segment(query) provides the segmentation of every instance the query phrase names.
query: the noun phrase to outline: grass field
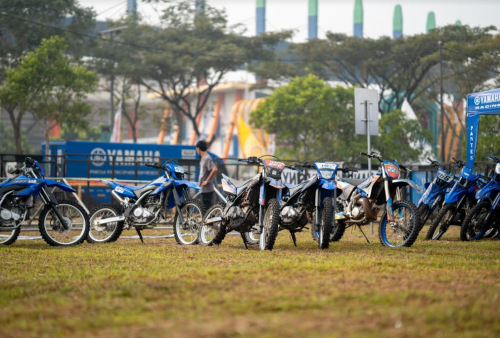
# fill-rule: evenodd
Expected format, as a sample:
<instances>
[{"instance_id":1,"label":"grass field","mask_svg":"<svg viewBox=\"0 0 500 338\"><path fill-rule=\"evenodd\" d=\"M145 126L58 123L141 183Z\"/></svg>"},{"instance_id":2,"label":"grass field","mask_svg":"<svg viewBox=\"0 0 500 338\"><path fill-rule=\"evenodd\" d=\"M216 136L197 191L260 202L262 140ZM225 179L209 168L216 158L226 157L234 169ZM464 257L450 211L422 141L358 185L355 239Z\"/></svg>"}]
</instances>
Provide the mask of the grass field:
<instances>
[{"instance_id":1,"label":"grass field","mask_svg":"<svg viewBox=\"0 0 500 338\"><path fill-rule=\"evenodd\" d=\"M220 247L178 246L173 239L147 239L144 245L139 240L123 239L108 245L84 245L67 248L51 248L42 241L20 241L9 247L1 247L0 302L0 337L261 337L453 337L500 337L500 241L486 240L476 243L459 243L457 228L454 235L448 235L446 240L432 243L419 240L412 248L398 249L382 248L375 236L371 245L367 244L358 231L347 233L342 241L334 244L327 251L319 251L306 232L298 236L299 247L295 248L286 233L280 233L274 252L258 252L255 247L245 251L239 236L228 236Z\"/></svg>"}]
</instances>

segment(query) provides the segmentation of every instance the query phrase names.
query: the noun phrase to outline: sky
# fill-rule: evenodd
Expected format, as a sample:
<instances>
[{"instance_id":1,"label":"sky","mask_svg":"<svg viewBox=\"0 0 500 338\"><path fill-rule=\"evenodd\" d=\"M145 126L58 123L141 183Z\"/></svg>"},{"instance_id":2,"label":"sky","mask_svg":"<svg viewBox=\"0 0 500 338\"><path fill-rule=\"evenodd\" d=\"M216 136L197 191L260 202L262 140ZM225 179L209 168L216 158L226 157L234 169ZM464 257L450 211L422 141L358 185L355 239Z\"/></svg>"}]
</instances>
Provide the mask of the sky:
<instances>
[{"instance_id":1,"label":"sky","mask_svg":"<svg viewBox=\"0 0 500 338\"><path fill-rule=\"evenodd\" d=\"M401 4L403 12L403 34L412 35L425 32L427 15L431 11L435 11L437 27L452 24L459 20L465 25L485 27L491 25L500 27L500 0L363 0L364 14L364 37L377 38L381 36L392 36L392 24L395 5ZM266 15L266 31L277 31L285 29L295 29L294 42L301 42L307 40L308 10L308 0L267 0ZM319 0L318 29L319 38L323 38L328 31L353 35L353 22L354 0ZM256 0L206 0L211 6L226 10L228 17L229 24L244 24L247 28L247 35L255 35ZM104 20L108 18L117 19L126 12L126 0L78 0L84 7L93 7L98 14L98 19ZM147 22L153 24L157 23L162 10L166 5L162 3L153 5L144 3L138 0L138 10Z\"/></svg>"}]
</instances>

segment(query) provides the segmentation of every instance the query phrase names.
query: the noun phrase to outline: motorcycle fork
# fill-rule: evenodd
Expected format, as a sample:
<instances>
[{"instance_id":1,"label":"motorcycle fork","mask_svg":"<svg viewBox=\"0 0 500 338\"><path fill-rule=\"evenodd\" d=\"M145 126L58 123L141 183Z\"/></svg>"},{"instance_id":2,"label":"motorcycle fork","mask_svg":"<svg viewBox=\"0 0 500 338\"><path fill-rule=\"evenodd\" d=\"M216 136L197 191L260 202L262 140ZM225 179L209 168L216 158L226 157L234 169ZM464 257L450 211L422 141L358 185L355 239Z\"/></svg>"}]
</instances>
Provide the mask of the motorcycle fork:
<instances>
[{"instance_id":1,"label":"motorcycle fork","mask_svg":"<svg viewBox=\"0 0 500 338\"><path fill-rule=\"evenodd\" d=\"M68 230L69 228L67 224L59 210L57 208L58 203L54 196L53 197L52 193L46 191L45 187L42 187L41 191L41 195L44 202L50 206L54 212L57 218L65 230Z\"/></svg>"},{"instance_id":2,"label":"motorcycle fork","mask_svg":"<svg viewBox=\"0 0 500 338\"><path fill-rule=\"evenodd\" d=\"M180 222L181 225L184 225L184 221L183 216L181 210L181 206L182 204L179 196L174 186L174 188L171 189L173 195L176 207L176 209Z\"/></svg>"},{"instance_id":3,"label":"motorcycle fork","mask_svg":"<svg viewBox=\"0 0 500 338\"><path fill-rule=\"evenodd\" d=\"M392 210L393 201L390 193L389 186L389 182L384 178L384 188L387 204L387 217L389 221L394 221L393 208Z\"/></svg>"},{"instance_id":4,"label":"motorcycle fork","mask_svg":"<svg viewBox=\"0 0 500 338\"><path fill-rule=\"evenodd\" d=\"M316 190L315 201L315 225L319 227L320 225L320 189L318 189Z\"/></svg>"}]
</instances>

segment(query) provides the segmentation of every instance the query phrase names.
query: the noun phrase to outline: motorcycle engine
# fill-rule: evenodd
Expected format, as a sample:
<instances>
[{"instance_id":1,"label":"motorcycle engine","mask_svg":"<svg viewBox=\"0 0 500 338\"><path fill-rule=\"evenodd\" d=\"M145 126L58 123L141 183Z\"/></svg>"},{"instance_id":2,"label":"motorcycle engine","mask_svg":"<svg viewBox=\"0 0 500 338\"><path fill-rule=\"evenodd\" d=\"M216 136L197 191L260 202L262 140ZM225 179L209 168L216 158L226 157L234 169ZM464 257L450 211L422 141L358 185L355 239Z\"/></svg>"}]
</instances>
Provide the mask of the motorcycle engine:
<instances>
[{"instance_id":1,"label":"motorcycle engine","mask_svg":"<svg viewBox=\"0 0 500 338\"><path fill-rule=\"evenodd\" d=\"M134 225L147 225L153 222L156 218L156 216L161 206L159 202L159 197L155 196L151 197L147 197L144 202L140 206L136 206L132 211L130 215L133 221Z\"/></svg>"},{"instance_id":2,"label":"motorcycle engine","mask_svg":"<svg viewBox=\"0 0 500 338\"><path fill-rule=\"evenodd\" d=\"M24 217L25 209L23 206L18 204L18 203L23 201L17 198L12 198L7 197L7 201L1 205L5 206L0 208L0 226L16 226L18 222L22 221Z\"/></svg>"},{"instance_id":3,"label":"motorcycle engine","mask_svg":"<svg viewBox=\"0 0 500 338\"><path fill-rule=\"evenodd\" d=\"M246 205L242 207L240 206L234 206L229 209L227 216L230 221L230 226L237 227L247 225L251 225L256 224L257 220L252 209L250 205Z\"/></svg>"},{"instance_id":4,"label":"motorcycle engine","mask_svg":"<svg viewBox=\"0 0 500 338\"><path fill-rule=\"evenodd\" d=\"M287 206L282 209L281 214L281 219L284 224L292 224L296 222L300 217L302 213L302 212L301 208L297 208L292 206Z\"/></svg>"},{"instance_id":5,"label":"motorcycle engine","mask_svg":"<svg viewBox=\"0 0 500 338\"><path fill-rule=\"evenodd\" d=\"M358 200L362 197L360 193L356 192L357 193L354 193L350 201L345 209L347 215L349 215L352 219L357 220L363 219L365 217L365 213L363 208L362 206L357 204Z\"/></svg>"}]
</instances>

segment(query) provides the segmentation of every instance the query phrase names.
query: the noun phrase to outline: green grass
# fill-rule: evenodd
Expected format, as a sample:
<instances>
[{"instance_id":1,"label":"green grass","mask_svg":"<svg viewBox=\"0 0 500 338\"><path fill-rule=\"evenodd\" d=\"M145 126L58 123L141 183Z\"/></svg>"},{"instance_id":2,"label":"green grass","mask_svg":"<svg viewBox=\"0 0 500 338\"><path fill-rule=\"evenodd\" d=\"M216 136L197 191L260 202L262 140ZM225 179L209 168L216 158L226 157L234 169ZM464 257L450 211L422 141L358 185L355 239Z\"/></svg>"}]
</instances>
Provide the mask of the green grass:
<instances>
[{"instance_id":1,"label":"green grass","mask_svg":"<svg viewBox=\"0 0 500 338\"><path fill-rule=\"evenodd\" d=\"M260 252L253 248L245 251L239 236L228 236L220 247L178 246L173 239L147 239L144 245L139 240L123 239L108 245L84 245L67 248L51 248L42 241L20 241L9 247L0 247L1 268L0 273L0 337L234 337L415 337L491 337L500 335L500 241L486 240L476 243L463 243L456 240L459 234L455 230L441 242L417 241L412 248L396 249L382 248L375 236L371 245L366 243L359 232L348 232L342 241L334 244L327 251L319 251L307 232L298 236L299 247L295 248L286 233L280 233L274 252Z\"/></svg>"}]
</instances>

